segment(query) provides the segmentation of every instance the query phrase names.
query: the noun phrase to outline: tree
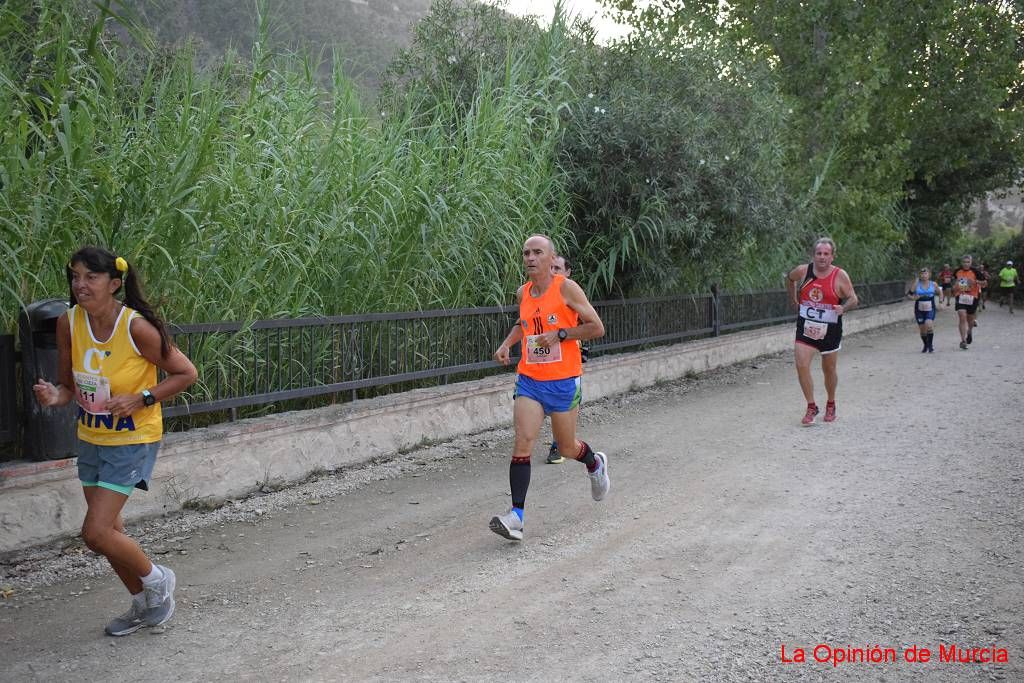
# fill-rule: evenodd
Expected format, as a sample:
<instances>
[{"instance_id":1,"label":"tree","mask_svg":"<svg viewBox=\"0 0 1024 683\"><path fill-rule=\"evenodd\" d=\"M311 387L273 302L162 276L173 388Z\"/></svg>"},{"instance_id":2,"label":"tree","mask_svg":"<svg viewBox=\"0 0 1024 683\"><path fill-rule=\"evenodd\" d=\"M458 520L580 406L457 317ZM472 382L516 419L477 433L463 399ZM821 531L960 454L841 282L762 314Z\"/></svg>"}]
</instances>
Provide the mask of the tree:
<instances>
[{"instance_id":1,"label":"tree","mask_svg":"<svg viewBox=\"0 0 1024 683\"><path fill-rule=\"evenodd\" d=\"M1024 82L1020 73L1024 54L1024 4L1018 0L938 0L927 3L906 3L893 0L871 3L830 0L736 0L732 2L666 0L639 10L631 0L608 0L623 21L669 45L708 44L718 50L723 77L735 78L747 63L765 64L781 91L793 102L795 114L788 122L798 151L790 171L795 187L818 187L816 199L826 224L868 238L899 239L914 253L923 253L954 230L969 203L990 190L1015 182L1024 164Z\"/></svg>"},{"instance_id":2,"label":"tree","mask_svg":"<svg viewBox=\"0 0 1024 683\"><path fill-rule=\"evenodd\" d=\"M670 56L652 45L633 43L609 49L580 50L578 62L571 71L579 96L567 113L559 159L573 200L574 229L583 257L599 274L595 289L601 293L632 294L704 290L712 276L719 282L742 287L773 280L760 271L765 246L777 241L800 220L786 189L778 160L785 155L785 143L778 134L779 120L785 116L783 104L771 86L750 88L718 79L699 48Z\"/></svg>"},{"instance_id":3,"label":"tree","mask_svg":"<svg viewBox=\"0 0 1024 683\"><path fill-rule=\"evenodd\" d=\"M719 79L706 51L698 48L669 55L653 44L598 45L587 21L569 21L560 12L547 30L489 6L456 4L446 0L435 3L429 16L417 25L414 41L390 66L380 108L393 113L399 104L411 102L421 121L449 115L437 105L454 101L457 112L471 108L483 83L501 83L507 71L520 70L522 80L560 113L556 121L541 115L531 116L539 135L547 124L558 138L557 174L569 197L572 220L568 246L580 267L575 270L593 296L704 290L711 271L724 283L739 272L744 279L738 286L777 281L777 268L766 266L762 248L792 226L796 216L778 159L786 153L776 120L785 114L778 92L765 80L741 84Z\"/></svg>"}]
</instances>

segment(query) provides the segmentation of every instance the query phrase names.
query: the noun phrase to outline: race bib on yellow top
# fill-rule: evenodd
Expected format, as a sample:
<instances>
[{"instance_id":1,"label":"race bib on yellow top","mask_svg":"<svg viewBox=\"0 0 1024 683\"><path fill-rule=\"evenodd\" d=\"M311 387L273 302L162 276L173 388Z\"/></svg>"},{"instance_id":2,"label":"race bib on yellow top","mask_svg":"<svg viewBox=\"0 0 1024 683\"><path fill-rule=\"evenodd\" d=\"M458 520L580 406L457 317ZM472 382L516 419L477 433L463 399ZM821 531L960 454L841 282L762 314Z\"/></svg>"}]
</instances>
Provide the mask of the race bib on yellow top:
<instances>
[{"instance_id":1,"label":"race bib on yellow top","mask_svg":"<svg viewBox=\"0 0 1024 683\"><path fill-rule=\"evenodd\" d=\"M918 301L918 310L923 312L932 311L932 301Z\"/></svg>"},{"instance_id":2,"label":"race bib on yellow top","mask_svg":"<svg viewBox=\"0 0 1024 683\"><path fill-rule=\"evenodd\" d=\"M972 305L976 298L972 295L966 294L960 294L957 300L959 304L966 305Z\"/></svg>"},{"instance_id":3,"label":"race bib on yellow top","mask_svg":"<svg viewBox=\"0 0 1024 683\"><path fill-rule=\"evenodd\" d=\"M825 338L828 330L828 324L809 321L804 321L803 335L812 340L821 340Z\"/></svg>"},{"instance_id":4,"label":"race bib on yellow top","mask_svg":"<svg viewBox=\"0 0 1024 683\"><path fill-rule=\"evenodd\" d=\"M539 364L560 362L562 359L561 348L561 344L556 344L552 346L546 347L540 345L539 340L542 335L530 335L526 337L526 363L531 364Z\"/></svg>"},{"instance_id":5,"label":"race bib on yellow top","mask_svg":"<svg viewBox=\"0 0 1024 683\"><path fill-rule=\"evenodd\" d=\"M85 412L96 415L109 415L106 405L111 396L109 378L85 372L75 371L74 376L76 387L76 399L78 403Z\"/></svg>"}]
</instances>

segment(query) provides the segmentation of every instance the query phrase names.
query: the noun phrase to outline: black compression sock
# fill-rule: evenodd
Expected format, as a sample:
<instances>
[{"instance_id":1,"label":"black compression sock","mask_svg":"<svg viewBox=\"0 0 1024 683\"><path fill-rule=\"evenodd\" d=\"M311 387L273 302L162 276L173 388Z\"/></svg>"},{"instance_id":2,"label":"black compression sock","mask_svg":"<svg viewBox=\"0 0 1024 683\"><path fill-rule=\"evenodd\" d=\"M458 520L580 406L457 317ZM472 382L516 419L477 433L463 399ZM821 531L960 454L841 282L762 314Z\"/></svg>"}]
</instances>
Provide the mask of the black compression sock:
<instances>
[{"instance_id":1,"label":"black compression sock","mask_svg":"<svg viewBox=\"0 0 1024 683\"><path fill-rule=\"evenodd\" d=\"M576 459L582 462L587 466L588 472L593 472L597 467L597 462L594 453L590 447L586 442L581 441L581 447Z\"/></svg>"},{"instance_id":2,"label":"black compression sock","mask_svg":"<svg viewBox=\"0 0 1024 683\"><path fill-rule=\"evenodd\" d=\"M531 472L531 462L529 457L524 458L513 458L510 464L509 475L512 505L515 508L525 509L525 499L530 482Z\"/></svg>"}]
</instances>

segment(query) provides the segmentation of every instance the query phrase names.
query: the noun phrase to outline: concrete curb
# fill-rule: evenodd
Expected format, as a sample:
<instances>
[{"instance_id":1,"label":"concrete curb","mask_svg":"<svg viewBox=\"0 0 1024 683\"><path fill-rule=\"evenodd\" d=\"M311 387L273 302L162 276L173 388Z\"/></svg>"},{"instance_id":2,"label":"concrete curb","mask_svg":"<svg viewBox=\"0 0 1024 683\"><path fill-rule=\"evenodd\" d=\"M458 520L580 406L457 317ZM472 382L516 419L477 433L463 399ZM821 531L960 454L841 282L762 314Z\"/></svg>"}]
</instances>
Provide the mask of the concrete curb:
<instances>
[{"instance_id":1,"label":"concrete curb","mask_svg":"<svg viewBox=\"0 0 1024 683\"><path fill-rule=\"evenodd\" d=\"M323 408L250 419L166 436L149 494L136 493L125 510L125 518L132 521L173 512L198 501L244 497L270 480L276 484L300 482L313 473L361 464L421 445L510 424L513 374L419 390ZM596 359L586 366L585 398L592 401L792 348L793 324L782 325ZM0 553L21 549L77 533L86 509L72 459L14 465L0 469ZM893 304L854 312L843 319L846 335L910 319L906 305Z\"/></svg>"}]
</instances>

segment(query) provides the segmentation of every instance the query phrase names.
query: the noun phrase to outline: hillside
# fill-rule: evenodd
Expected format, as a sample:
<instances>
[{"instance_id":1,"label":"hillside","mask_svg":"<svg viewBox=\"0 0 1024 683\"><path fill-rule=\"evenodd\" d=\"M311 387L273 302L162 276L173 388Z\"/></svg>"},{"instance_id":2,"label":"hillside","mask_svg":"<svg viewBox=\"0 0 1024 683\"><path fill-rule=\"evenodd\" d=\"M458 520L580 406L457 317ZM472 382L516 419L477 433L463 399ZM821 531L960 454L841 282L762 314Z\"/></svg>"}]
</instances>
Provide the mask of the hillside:
<instances>
[{"instance_id":1,"label":"hillside","mask_svg":"<svg viewBox=\"0 0 1024 683\"><path fill-rule=\"evenodd\" d=\"M430 0L270 0L268 4L271 20L271 40L275 45L306 50L325 56L320 72L328 78L331 61L331 49L337 50L347 74L372 93L378 89L380 74L399 48L409 45L412 26L429 12ZM191 36L198 47L200 63L209 62L231 46L244 55L249 53L256 30L256 3L252 1L226 0L124 0L124 5L135 11L145 25L154 31L159 41L166 44L176 44Z\"/></svg>"},{"instance_id":2,"label":"hillside","mask_svg":"<svg viewBox=\"0 0 1024 683\"><path fill-rule=\"evenodd\" d=\"M996 230L1007 230L1018 232L1024 229L1024 192L1019 188L1011 188L989 193L984 199L977 202L973 205L971 211L972 221L968 226L968 230L984 238L990 235Z\"/></svg>"}]
</instances>

